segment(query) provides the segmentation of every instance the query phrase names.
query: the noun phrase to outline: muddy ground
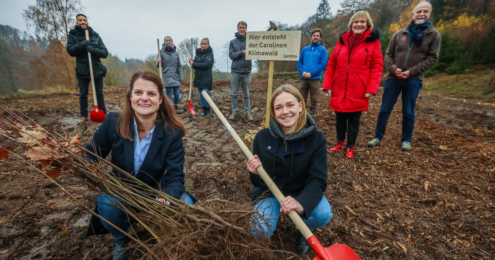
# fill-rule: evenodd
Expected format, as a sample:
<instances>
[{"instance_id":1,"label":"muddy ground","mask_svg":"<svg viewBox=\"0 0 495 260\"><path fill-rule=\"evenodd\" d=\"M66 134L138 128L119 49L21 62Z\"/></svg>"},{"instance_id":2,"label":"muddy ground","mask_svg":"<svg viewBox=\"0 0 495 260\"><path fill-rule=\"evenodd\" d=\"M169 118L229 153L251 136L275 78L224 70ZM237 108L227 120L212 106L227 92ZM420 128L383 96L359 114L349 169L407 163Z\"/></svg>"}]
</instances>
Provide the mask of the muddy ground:
<instances>
[{"instance_id":1,"label":"muddy ground","mask_svg":"<svg viewBox=\"0 0 495 260\"><path fill-rule=\"evenodd\" d=\"M376 148L369 148L365 145L373 136L381 100L382 88L377 96L371 99L370 110L363 114L354 160L347 159L342 152L328 154L328 187L325 193L333 208L333 217L329 224L315 233L325 247L338 243L348 244L363 259L495 259L495 253L495 104L482 103L474 99L421 92L416 111L416 125L411 152L400 152L400 141L402 117L400 100L391 116L383 145ZM0 259L110 259L112 236L84 237L89 218L88 213L58 188L15 159L0 160ZM186 188L199 200L218 198L241 204L250 202L252 187L248 179L244 156L216 116L209 119L184 113L180 116L188 132L184 140L186 151ZM99 124L91 123L78 126L78 96L76 92L28 97L5 102L25 113L46 129L69 135L82 134L83 144L88 142ZM267 80L252 80L251 101L255 120L249 123L242 112L232 125L239 135L247 139L250 147L251 130L259 128L264 122ZM318 127L326 135L329 147L335 143L335 115L328 107L328 99L321 94L316 120ZM98 193L89 190L80 179L63 175L56 180L77 196L78 202L93 208ZM230 81L215 82L211 96L223 112L230 112ZM293 250L291 235L292 225L289 218L284 217L279 223L279 228L273 238L282 250ZM118 111L125 92L123 88L106 88L105 97L108 111ZM192 102L197 111L201 110L198 95L195 91ZM181 103L187 104L187 86L183 85ZM294 80L276 80L275 87L285 83L297 84ZM311 253L299 259L312 259L315 253ZM66 235L59 223L68 228ZM238 104L242 108L242 97Z\"/></svg>"}]
</instances>

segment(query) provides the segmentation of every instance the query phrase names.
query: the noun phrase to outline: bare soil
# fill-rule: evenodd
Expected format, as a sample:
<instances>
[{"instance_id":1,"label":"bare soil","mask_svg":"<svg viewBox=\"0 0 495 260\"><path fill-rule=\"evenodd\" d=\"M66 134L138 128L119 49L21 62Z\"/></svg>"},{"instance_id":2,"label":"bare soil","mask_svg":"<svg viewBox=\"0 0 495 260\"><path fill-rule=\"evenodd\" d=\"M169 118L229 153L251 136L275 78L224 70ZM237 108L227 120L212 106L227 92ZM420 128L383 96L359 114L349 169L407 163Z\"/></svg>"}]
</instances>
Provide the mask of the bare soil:
<instances>
[{"instance_id":1,"label":"bare soil","mask_svg":"<svg viewBox=\"0 0 495 260\"><path fill-rule=\"evenodd\" d=\"M338 243L348 244L363 259L495 259L495 105L449 95L421 92L416 110L416 125L411 152L400 152L400 141L402 116L400 99L390 118L382 146L370 149L365 145L373 137L382 94L381 89L377 96L371 99L370 110L363 114L354 160L347 159L342 152L328 153L328 187L325 193L333 208L333 217L329 224L314 232L325 247ZM61 176L56 180L77 196L78 204L52 184L14 158L0 161L0 259L109 259L113 241L110 235L84 237L90 215L78 203L93 208L98 194L89 190L82 180L69 176ZM218 118L193 117L187 111L180 116L188 132L184 139L186 154L186 187L198 200L221 199L240 204L248 204L253 187L249 181L244 156ZM78 93L69 93L27 97L20 99L4 100L11 106L25 113L47 130L69 135L82 134L83 144L88 142L99 125L91 122L77 126L79 118ZM248 123L243 112L230 124L242 138L252 135L249 130L257 129L264 124L267 80L252 80L251 103L255 121ZM321 94L316 119L318 127L326 136L329 147L335 144L335 115L328 107L328 98ZM289 218L283 217L273 238L279 250L293 251L292 231L294 227ZM230 111L230 81L215 82L211 97L227 116ZM126 88L106 88L105 99L109 111L119 111ZM187 85L181 88L181 104L187 104ZM200 113L199 97L195 88L192 103ZM286 83L297 84L296 80L275 80L274 87ZM311 253L299 259L312 259L315 253ZM69 233L64 233L61 223ZM0 146L7 142L0 139ZM242 108L242 97L238 105Z\"/></svg>"}]
</instances>

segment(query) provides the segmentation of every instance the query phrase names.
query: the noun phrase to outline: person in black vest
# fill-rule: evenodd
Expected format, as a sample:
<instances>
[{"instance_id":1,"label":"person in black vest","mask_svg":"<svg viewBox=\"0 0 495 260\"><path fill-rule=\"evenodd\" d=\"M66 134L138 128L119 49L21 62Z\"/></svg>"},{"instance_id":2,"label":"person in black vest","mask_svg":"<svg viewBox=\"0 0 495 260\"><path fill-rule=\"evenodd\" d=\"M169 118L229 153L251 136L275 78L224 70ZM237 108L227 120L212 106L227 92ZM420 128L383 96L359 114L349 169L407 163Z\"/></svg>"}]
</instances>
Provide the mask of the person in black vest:
<instances>
[{"instance_id":1,"label":"person in black vest","mask_svg":"<svg viewBox=\"0 0 495 260\"><path fill-rule=\"evenodd\" d=\"M83 123L88 121L88 91L91 78L89 64L88 52L91 53L94 81L98 105L98 108L106 113L103 92L103 79L106 75L107 68L102 63L100 59L108 57L108 51L98 33L95 32L89 25L87 18L84 14L78 14L76 17L76 26L69 33L67 43L67 51L69 55L76 58L76 76L78 79L80 110L81 119L78 123ZM84 30L88 30L89 34L89 42L86 38Z\"/></svg>"},{"instance_id":2,"label":"person in black vest","mask_svg":"<svg viewBox=\"0 0 495 260\"><path fill-rule=\"evenodd\" d=\"M206 100L202 95L203 90L208 93L212 88L212 83L213 79L212 74L212 69L214 61L214 57L212 49L210 46L209 39L204 37L201 41L200 46L196 51L196 55L193 61L191 57L189 61L191 66L195 69L194 87L198 88L200 96L200 100L202 108L202 116L211 117L210 106Z\"/></svg>"},{"instance_id":3,"label":"person in black vest","mask_svg":"<svg viewBox=\"0 0 495 260\"><path fill-rule=\"evenodd\" d=\"M247 161L247 167L250 172L250 179L255 187L252 196L252 200L257 202L254 207L262 217L257 214L253 215L251 221L253 228L251 232L259 238L270 238L275 229L281 213L289 214L293 210L300 214L303 220L310 230L323 227L329 222L332 216L332 210L329 202L323 194L327 186L327 143L324 134L316 128L315 121L306 111L302 95L293 85L282 85L274 91L270 104L270 112L271 116L269 128L263 129L256 134L253 144L253 158ZM257 169L261 164L285 197L280 203L276 199L258 173ZM300 254L306 254L310 247L305 238L297 230L296 251Z\"/></svg>"},{"instance_id":4,"label":"person in black vest","mask_svg":"<svg viewBox=\"0 0 495 260\"><path fill-rule=\"evenodd\" d=\"M184 182L185 176L183 170L185 152L182 139L186 132L185 128L175 112L171 101L165 96L163 83L157 74L148 70L136 72L131 78L130 85L125 100L122 111L109 113L102 124L95 133L90 144L85 148L94 152L104 159L111 153L111 163L135 177L144 183L173 197L191 204L195 202L194 198L185 192ZM129 225L129 216L119 208L120 202L119 197L104 193L99 196L95 212L127 233ZM128 241L127 236L93 215L86 236L111 232L114 242L112 253L113 259L124 260L126 256L125 246ZM124 183L128 177L113 168L113 175ZM164 198L154 198L161 202L169 204ZM87 157L92 160L98 159L88 153Z\"/></svg>"}]
</instances>

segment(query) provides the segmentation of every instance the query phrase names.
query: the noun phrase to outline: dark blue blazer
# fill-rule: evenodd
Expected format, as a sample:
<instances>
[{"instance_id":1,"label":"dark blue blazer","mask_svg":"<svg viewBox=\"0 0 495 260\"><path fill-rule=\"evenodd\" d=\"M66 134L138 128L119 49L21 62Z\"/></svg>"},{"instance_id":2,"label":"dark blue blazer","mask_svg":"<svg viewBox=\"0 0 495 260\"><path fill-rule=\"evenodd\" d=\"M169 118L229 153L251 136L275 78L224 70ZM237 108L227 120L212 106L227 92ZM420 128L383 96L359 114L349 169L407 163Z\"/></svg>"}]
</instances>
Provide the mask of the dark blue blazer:
<instances>
[{"instance_id":1,"label":"dark blue blazer","mask_svg":"<svg viewBox=\"0 0 495 260\"><path fill-rule=\"evenodd\" d=\"M161 190L167 194L178 199L185 192L184 181L183 165L185 161L184 157L185 153L182 141L183 132L177 129L167 128L166 130L162 124L156 124L149 149L138 173L134 173L134 142L123 138L118 134L117 123L120 113L111 112L106 117L102 124L95 133L91 142L85 148L91 151L97 151L98 155L104 158L111 152L112 156L111 163L131 174L148 185ZM124 179L128 178L114 169L113 172L115 176ZM131 136L135 136L134 126L131 122L130 131ZM87 156L95 161L95 156Z\"/></svg>"},{"instance_id":2,"label":"dark blue blazer","mask_svg":"<svg viewBox=\"0 0 495 260\"><path fill-rule=\"evenodd\" d=\"M185 192L183 167L185 154L182 139L184 133L180 130L169 127L166 130L162 124L156 124L149 149L138 173L134 173L134 142L126 139L119 135L117 122L120 114L115 112L107 113L105 120L95 133L91 142L85 148L91 151L96 151L99 156L106 158L111 151L111 163L130 174L134 174L137 178L153 188L161 190L167 194L177 199ZM114 169L112 172L116 177L121 178L124 182L127 177ZM135 137L134 125L132 121L130 128L130 132L131 136ZM96 161L96 157L88 154L88 158ZM100 220L96 217L97 223L91 224L99 224ZM89 229L98 229L90 226ZM102 233L96 230L95 234Z\"/></svg>"}]
</instances>

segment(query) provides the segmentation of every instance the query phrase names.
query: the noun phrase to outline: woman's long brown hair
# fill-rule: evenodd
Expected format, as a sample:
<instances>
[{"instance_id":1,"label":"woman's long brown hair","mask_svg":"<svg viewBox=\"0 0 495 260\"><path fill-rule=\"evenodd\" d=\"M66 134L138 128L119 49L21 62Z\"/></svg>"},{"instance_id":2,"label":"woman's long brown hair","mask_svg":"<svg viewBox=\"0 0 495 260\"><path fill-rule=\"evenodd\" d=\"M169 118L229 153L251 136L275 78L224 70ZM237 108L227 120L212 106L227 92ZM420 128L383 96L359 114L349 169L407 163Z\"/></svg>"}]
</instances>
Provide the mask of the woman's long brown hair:
<instances>
[{"instance_id":1,"label":"woman's long brown hair","mask_svg":"<svg viewBox=\"0 0 495 260\"><path fill-rule=\"evenodd\" d=\"M175 109L172 103L164 94L164 86L159 76L155 73L149 70L145 70L143 71L139 71L133 74L130 81L130 86L126 96L118 122L117 129L120 135L125 139L132 141L134 141L133 135L131 137L130 130L131 123L135 118L135 112L132 107L131 99L134 83L139 79L141 79L152 82L157 86L160 97L163 101L160 105L157 114L157 123L163 123L165 130L169 127L173 129L181 130L184 137L186 134L186 130L176 113ZM140 129L142 128L141 124L136 117L137 128Z\"/></svg>"}]
</instances>

